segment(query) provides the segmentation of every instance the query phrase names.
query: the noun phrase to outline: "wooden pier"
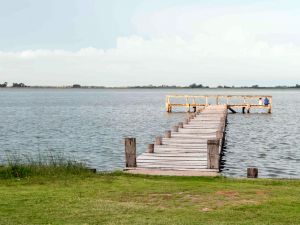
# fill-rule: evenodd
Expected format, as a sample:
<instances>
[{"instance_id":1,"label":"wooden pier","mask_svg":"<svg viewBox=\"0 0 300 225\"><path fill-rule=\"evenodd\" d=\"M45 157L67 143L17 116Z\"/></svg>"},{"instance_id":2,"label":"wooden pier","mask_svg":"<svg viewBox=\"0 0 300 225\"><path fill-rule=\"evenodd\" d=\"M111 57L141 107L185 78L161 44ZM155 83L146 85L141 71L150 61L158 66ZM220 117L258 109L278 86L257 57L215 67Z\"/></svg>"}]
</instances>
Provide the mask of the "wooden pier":
<instances>
[{"instance_id":1,"label":"wooden pier","mask_svg":"<svg viewBox=\"0 0 300 225\"><path fill-rule=\"evenodd\" d=\"M148 151L135 158L136 151L135 146L135 139L129 138L125 139L126 165L126 172L137 174L162 175L202 176L214 176L218 174L220 167L220 157L225 138L225 130L227 118L227 105L208 105L192 114L182 122L175 126L170 130L166 131L164 137L157 137L154 144L149 144Z\"/></svg>"},{"instance_id":2,"label":"wooden pier","mask_svg":"<svg viewBox=\"0 0 300 225\"><path fill-rule=\"evenodd\" d=\"M250 95L166 95L166 111L171 112L176 107L182 107L186 108L188 112L196 112L196 109L206 107L210 105L227 105L227 107L231 112L236 113L238 109L242 109L241 110L244 114L245 112L250 113L251 109L264 109L267 113L272 113L272 96ZM267 97L269 104L265 104L264 101Z\"/></svg>"},{"instance_id":3,"label":"wooden pier","mask_svg":"<svg viewBox=\"0 0 300 225\"><path fill-rule=\"evenodd\" d=\"M168 95L166 98L166 104L167 112L172 112L173 107L186 107L188 112L194 111L184 121L179 123L170 130L165 131L164 137L156 137L155 143L148 145L148 151L136 157L136 142L135 138L125 138L126 171L129 173L155 175L169 175L192 176L217 176L220 170L221 157L223 148L225 141L225 133L228 111L235 113L240 109L244 113L249 113L253 108L263 109L268 113L272 113L272 96L246 96L230 95L226 96L216 95L207 96L189 95ZM257 172L249 175L257 178ZM177 102L171 101L176 98ZM258 171L255 167L253 171ZM251 168L248 169L251 173Z\"/></svg>"}]
</instances>

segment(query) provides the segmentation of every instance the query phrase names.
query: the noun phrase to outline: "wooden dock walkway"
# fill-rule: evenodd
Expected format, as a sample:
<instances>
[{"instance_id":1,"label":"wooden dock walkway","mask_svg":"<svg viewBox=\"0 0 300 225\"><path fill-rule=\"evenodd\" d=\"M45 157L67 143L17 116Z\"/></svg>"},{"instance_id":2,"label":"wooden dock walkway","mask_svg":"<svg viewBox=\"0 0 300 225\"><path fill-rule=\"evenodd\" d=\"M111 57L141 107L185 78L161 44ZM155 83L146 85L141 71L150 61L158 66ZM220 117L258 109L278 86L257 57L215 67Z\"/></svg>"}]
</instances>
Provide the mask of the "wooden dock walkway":
<instances>
[{"instance_id":1,"label":"wooden dock walkway","mask_svg":"<svg viewBox=\"0 0 300 225\"><path fill-rule=\"evenodd\" d=\"M126 172L137 174L162 175L202 176L216 176L220 168L220 156L225 138L225 130L227 118L227 104L221 105L207 105L193 113L183 122L181 122L170 130L166 131L164 137L157 137L154 144L149 144L147 151L136 158L135 139L129 139L125 140Z\"/></svg>"}]
</instances>

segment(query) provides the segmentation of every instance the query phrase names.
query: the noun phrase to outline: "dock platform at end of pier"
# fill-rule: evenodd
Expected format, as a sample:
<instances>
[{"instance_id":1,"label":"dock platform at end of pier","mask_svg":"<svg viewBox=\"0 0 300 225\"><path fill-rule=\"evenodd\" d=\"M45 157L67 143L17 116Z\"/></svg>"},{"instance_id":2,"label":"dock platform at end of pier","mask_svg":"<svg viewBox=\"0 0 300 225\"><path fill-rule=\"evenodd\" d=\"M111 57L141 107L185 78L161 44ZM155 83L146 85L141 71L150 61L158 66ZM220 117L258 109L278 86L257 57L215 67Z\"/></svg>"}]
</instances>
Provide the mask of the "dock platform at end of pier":
<instances>
[{"instance_id":1,"label":"dock platform at end of pier","mask_svg":"<svg viewBox=\"0 0 300 225\"><path fill-rule=\"evenodd\" d=\"M260 109L264 110L268 113L272 113L272 96L262 95L181 95L176 94L172 95L166 95L166 112L172 112L174 108L186 108L188 112L196 112L197 108L201 108L206 107L210 105L226 105L229 110L233 113L236 113L238 109L243 113L250 113L252 109Z\"/></svg>"}]
</instances>

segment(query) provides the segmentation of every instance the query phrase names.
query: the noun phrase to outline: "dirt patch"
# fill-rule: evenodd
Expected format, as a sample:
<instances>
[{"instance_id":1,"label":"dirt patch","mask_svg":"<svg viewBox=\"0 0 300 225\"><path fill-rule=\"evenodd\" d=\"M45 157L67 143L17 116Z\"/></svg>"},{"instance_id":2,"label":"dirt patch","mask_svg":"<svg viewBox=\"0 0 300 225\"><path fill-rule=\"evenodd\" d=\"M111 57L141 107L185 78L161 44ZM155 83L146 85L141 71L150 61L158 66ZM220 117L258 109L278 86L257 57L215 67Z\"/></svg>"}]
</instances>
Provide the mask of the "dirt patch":
<instances>
[{"instance_id":1,"label":"dirt patch","mask_svg":"<svg viewBox=\"0 0 300 225\"><path fill-rule=\"evenodd\" d=\"M228 197L238 197L239 195L240 194L236 191L219 191L215 193L218 195L220 195Z\"/></svg>"},{"instance_id":2,"label":"dirt patch","mask_svg":"<svg viewBox=\"0 0 300 225\"><path fill-rule=\"evenodd\" d=\"M172 198L174 196L172 194L168 194L164 193L162 194L149 194L150 199L151 198L153 198L157 199L158 198L164 200L168 200Z\"/></svg>"}]
</instances>

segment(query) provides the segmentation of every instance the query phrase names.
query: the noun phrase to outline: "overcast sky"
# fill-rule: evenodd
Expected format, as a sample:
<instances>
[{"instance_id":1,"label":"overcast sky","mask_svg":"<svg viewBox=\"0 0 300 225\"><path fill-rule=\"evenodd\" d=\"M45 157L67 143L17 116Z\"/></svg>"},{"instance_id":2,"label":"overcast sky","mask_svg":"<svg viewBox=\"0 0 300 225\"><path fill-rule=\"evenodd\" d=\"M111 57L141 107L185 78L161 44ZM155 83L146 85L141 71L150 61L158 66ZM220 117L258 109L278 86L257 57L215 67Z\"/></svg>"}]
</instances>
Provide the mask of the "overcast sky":
<instances>
[{"instance_id":1,"label":"overcast sky","mask_svg":"<svg viewBox=\"0 0 300 225\"><path fill-rule=\"evenodd\" d=\"M22 82L32 85L67 85L71 84L117 86L154 84L185 85L196 83L215 86L220 84L231 85L250 85L254 84L265 85L293 85L300 82L300 1L258 0L142 0L0 0L0 82Z\"/></svg>"}]
</instances>

